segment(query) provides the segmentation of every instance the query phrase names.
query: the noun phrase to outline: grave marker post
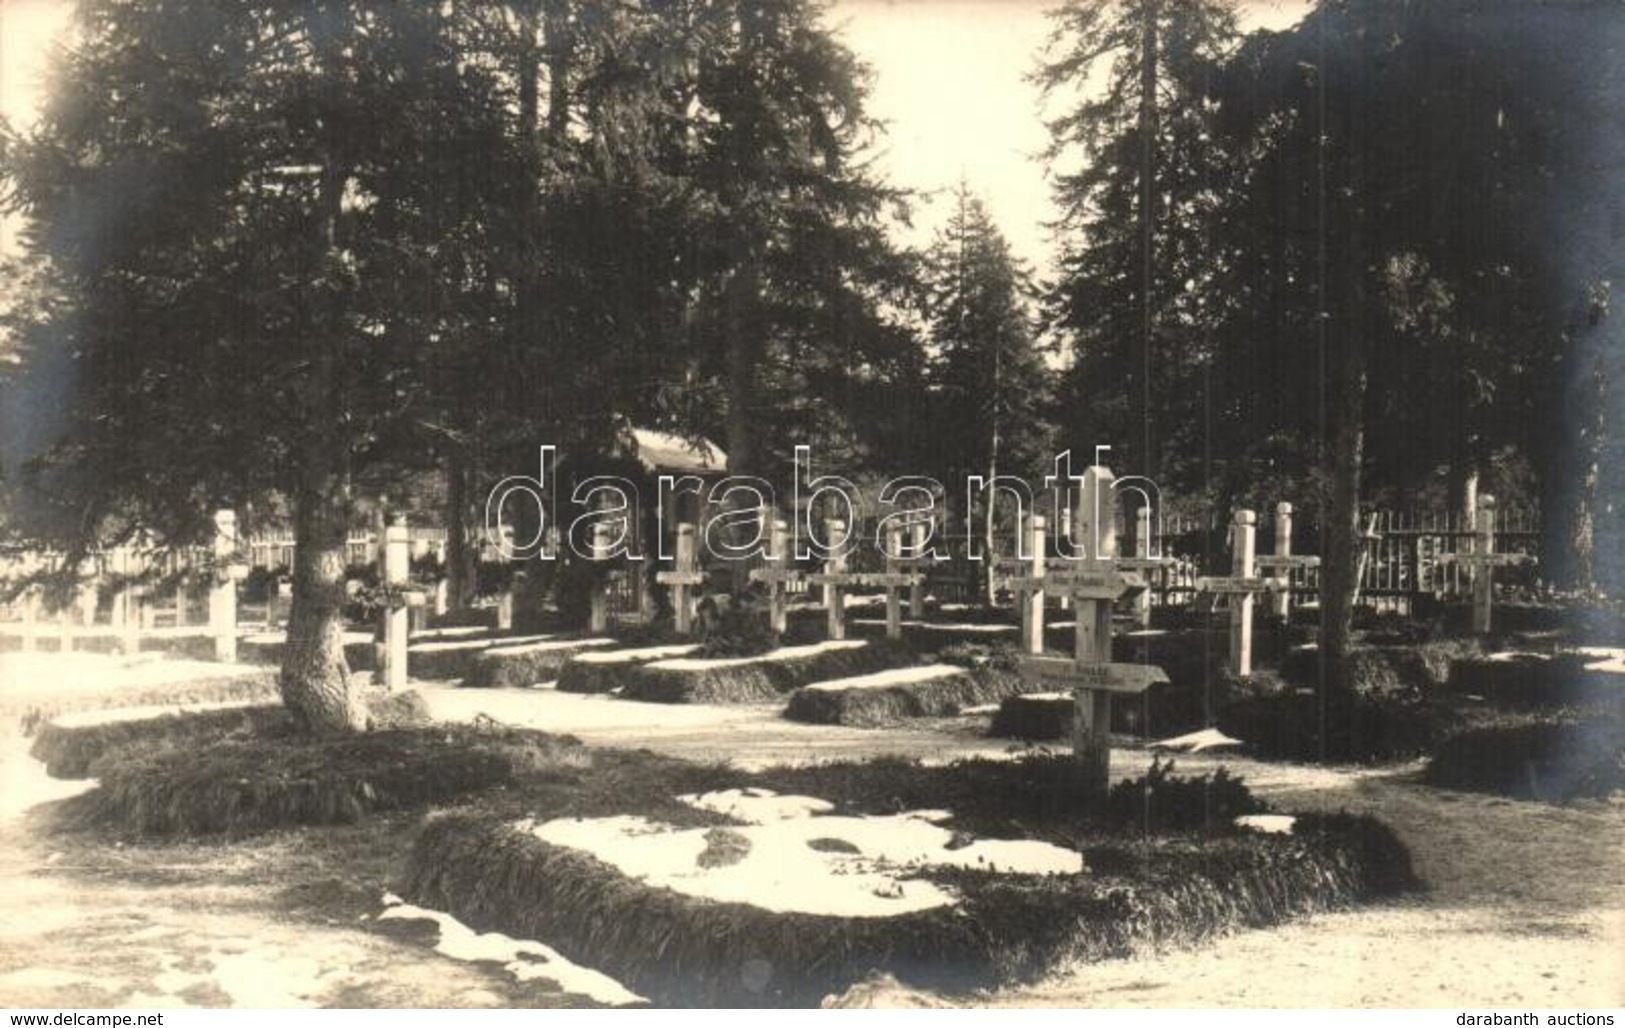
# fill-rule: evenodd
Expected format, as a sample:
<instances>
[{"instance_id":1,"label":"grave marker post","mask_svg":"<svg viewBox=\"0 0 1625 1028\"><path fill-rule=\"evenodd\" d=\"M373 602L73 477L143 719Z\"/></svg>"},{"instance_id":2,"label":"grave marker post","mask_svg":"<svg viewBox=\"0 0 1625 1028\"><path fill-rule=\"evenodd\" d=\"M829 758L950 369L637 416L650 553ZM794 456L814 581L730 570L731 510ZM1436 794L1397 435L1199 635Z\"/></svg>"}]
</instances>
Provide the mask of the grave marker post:
<instances>
[{"instance_id":1,"label":"grave marker post","mask_svg":"<svg viewBox=\"0 0 1625 1028\"><path fill-rule=\"evenodd\" d=\"M411 613L404 591L410 583L410 534L404 515L398 515L384 528L383 565L386 594L392 598L385 616L384 664L384 686L392 692L404 689L407 681L408 659L407 654ZM402 597L398 603L395 599L396 595Z\"/></svg>"},{"instance_id":2,"label":"grave marker post","mask_svg":"<svg viewBox=\"0 0 1625 1028\"><path fill-rule=\"evenodd\" d=\"M898 586L888 585L886 589L886 637L893 640L900 639L902 634L901 623L901 597ZM888 529L885 541L885 569L888 575L895 575L901 573L900 564L903 534L900 526L892 525Z\"/></svg>"},{"instance_id":3,"label":"grave marker post","mask_svg":"<svg viewBox=\"0 0 1625 1028\"><path fill-rule=\"evenodd\" d=\"M214 517L215 533L213 544L215 572L209 600L209 629L214 641L215 656L217 661L233 663L237 660L237 558L238 528L235 512L228 509L217 510Z\"/></svg>"},{"instance_id":4,"label":"grave marker post","mask_svg":"<svg viewBox=\"0 0 1625 1028\"><path fill-rule=\"evenodd\" d=\"M827 615L827 638L831 640L842 640L846 638L843 586L846 572L846 558L845 547L847 528L845 522L839 519L828 519L826 523L826 531L830 540L831 552L826 562L823 591Z\"/></svg>"},{"instance_id":5,"label":"grave marker post","mask_svg":"<svg viewBox=\"0 0 1625 1028\"><path fill-rule=\"evenodd\" d=\"M922 566L926 559L927 534L928 522L923 518L914 522L910 527L910 537L911 543L909 557L916 562L917 567ZM925 579L923 574L910 587L909 598L910 618L923 619L925 615Z\"/></svg>"},{"instance_id":6,"label":"grave marker post","mask_svg":"<svg viewBox=\"0 0 1625 1028\"><path fill-rule=\"evenodd\" d=\"M1028 581L1020 599L1021 609L1021 646L1027 654L1040 654L1044 651L1045 619L1045 595L1042 582L1046 568L1046 520L1042 515L1033 514L1028 516L1027 539L1031 552L1028 561Z\"/></svg>"},{"instance_id":7,"label":"grave marker post","mask_svg":"<svg viewBox=\"0 0 1625 1028\"><path fill-rule=\"evenodd\" d=\"M773 632L782 635L787 628L788 584L801 579L801 573L790 566L789 523L782 519L774 519L771 524L767 564L761 568L753 569L750 574L751 581L767 584L769 591L769 624Z\"/></svg>"},{"instance_id":8,"label":"grave marker post","mask_svg":"<svg viewBox=\"0 0 1625 1028\"><path fill-rule=\"evenodd\" d=\"M678 635L687 637L692 631L693 607L692 589L705 581L705 575L699 568L696 547L696 526L687 522L677 525L674 570L657 572L656 579L658 583L670 586L674 613L675 629Z\"/></svg>"},{"instance_id":9,"label":"grave marker post","mask_svg":"<svg viewBox=\"0 0 1625 1028\"><path fill-rule=\"evenodd\" d=\"M603 562L607 561L610 548L610 526L606 520L601 519L594 522L591 529L590 558L595 563L595 573L592 581L590 595L589 632L595 635L606 632L609 625L609 572Z\"/></svg>"}]
</instances>

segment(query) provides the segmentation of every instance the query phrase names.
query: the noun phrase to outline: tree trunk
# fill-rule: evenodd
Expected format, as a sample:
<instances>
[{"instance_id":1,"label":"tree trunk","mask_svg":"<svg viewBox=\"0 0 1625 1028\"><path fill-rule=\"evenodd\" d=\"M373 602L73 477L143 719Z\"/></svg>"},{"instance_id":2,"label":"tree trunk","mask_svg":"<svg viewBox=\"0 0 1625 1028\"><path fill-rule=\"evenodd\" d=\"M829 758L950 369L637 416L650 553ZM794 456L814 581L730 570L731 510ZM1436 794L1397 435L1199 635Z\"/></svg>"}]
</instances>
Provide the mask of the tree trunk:
<instances>
[{"instance_id":1,"label":"tree trunk","mask_svg":"<svg viewBox=\"0 0 1625 1028\"><path fill-rule=\"evenodd\" d=\"M311 432L296 503L292 608L279 685L285 705L305 730L323 734L365 729L365 709L351 690L343 649L343 612L348 524L348 506L344 479L332 466L332 448L320 442L321 433Z\"/></svg>"},{"instance_id":2,"label":"tree trunk","mask_svg":"<svg viewBox=\"0 0 1625 1028\"><path fill-rule=\"evenodd\" d=\"M343 612L347 539L350 513L349 444L344 427L348 405L340 355L346 329L343 314L347 289L341 223L342 198L349 173L342 127L330 121L324 128L326 154L319 187L316 253L319 263L307 294L300 343L309 356L309 369L296 385L307 431L300 443L295 502L295 553L292 608L279 685L285 705L305 730L325 734L366 729L366 711L359 697L352 694L343 648ZM343 41L349 26L320 24L321 11L311 10L313 38ZM330 87L336 92L345 88L341 54L336 48L324 55Z\"/></svg>"},{"instance_id":3,"label":"tree trunk","mask_svg":"<svg viewBox=\"0 0 1625 1028\"><path fill-rule=\"evenodd\" d=\"M1321 579L1321 654L1333 685L1345 682L1346 659L1352 646L1353 618L1361 568L1360 555L1365 544L1360 519L1360 497L1365 436L1364 413L1367 384L1365 345L1355 318L1342 340L1334 380L1336 397L1330 412L1333 419L1329 495L1325 504L1324 552ZM1362 295L1356 301L1355 310L1361 310Z\"/></svg>"},{"instance_id":4,"label":"tree trunk","mask_svg":"<svg viewBox=\"0 0 1625 1028\"><path fill-rule=\"evenodd\" d=\"M469 530L469 491L468 470L461 465L461 456L453 455L446 464L446 507L444 513L447 533L446 568L448 610L463 611L470 607L475 595L478 549Z\"/></svg>"}]
</instances>

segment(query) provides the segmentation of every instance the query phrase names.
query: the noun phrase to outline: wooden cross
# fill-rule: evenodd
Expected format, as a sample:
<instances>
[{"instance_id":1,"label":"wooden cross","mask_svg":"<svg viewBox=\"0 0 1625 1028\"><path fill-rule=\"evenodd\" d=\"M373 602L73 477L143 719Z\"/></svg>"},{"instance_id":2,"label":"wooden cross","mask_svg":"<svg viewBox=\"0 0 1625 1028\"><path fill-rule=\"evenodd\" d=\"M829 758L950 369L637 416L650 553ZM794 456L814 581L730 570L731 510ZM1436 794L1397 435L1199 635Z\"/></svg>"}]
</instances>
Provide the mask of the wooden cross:
<instances>
[{"instance_id":1,"label":"wooden cross","mask_svg":"<svg viewBox=\"0 0 1625 1028\"><path fill-rule=\"evenodd\" d=\"M789 564L788 522L779 518L771 522L769 551L766 566L751 570L750 581L766 583L769 589L769 605L770 627L772 631L782 635L787 627L788 585L802 581L804 575Z\"/></svg>"},{"instance_id":2,"label":"wooden cross","mask_svg":"<svg viewBox=\"0 0 1625 1028\"><path fill-rule=\"evenodd\" d=\"M1290 579L1293 572L1300 569L1318 568L1321 560L1318 556L1292 554L1292 525L1293 505L1286 500L1277 503L1275 523L1275 554L1256 556L1255 564L1261 571L1276 572L1274 576L1287 581L1287 585L1274 593L1274 614L1284 620L1290 616L1291 598Z\"/></svg>"},{"instance_id":3,"label":"wooden cross","mask_svg":"<svg viewBox=\"0 0 1625 1028\"><path fill-rule=\"evenodd\" d=\"M216 661L234 663L237 658L237 579L227 565L234 560L238 542L238 527L235 512L229 509L220 509L214 515L215 531L213 550L216 563L215 575L209 598L209 628L214 641Z\"/></svg>"},{"instance_id":4,"label":"wooden cross","mask_svg":"<svg viewBox=\"0 0 1625 1028\"><path fill-rule=\"evenodd\" d=\"M1252 616L1255 596L1285 587L1281 579L1255 577L1256 513L1243 509L1236 512L1233 520L1231 537L1233 557L1232 577L1200 577L1196 583L1197 591L1230 597L1231 622L1229 668L1232 674L1240 678L1251 675L1252 645Z\"/></svg>"},{"instance_id":5,"label":"wooden cross","mask_svg":"<svg viewBox=\"0 0 1625 1028\"><path fill-rule=\"evenodd\" d=\"M873 584L865 580L883 576L867 576L847 571L845 545L847 538L847 526L843 520L830 519L825 521L830 550L823 572L809 575L806 581L823 586L827 620L827 638L832 641L846 639L843 589L855 585Z\"/></svg>"},{"instance_id":6,"label":"wooden cross","mask_svg":"<svg viewBox=\"0 0 1625 1028\"><path fill-rule=\"evenodd\" d=\"M1027 556L997 562L995 568L1013 572L1005 581L1005 585L1015 594L1021 614L1021 647L1027 654L1041 654L1044 648L1044 581L1047 565L1045 553L1046 535L1046 518L1037 514L1028 516L1026 527L1029 551Z\"/></svg>"},{"instance_id":7,"label":"wooden cross","mask_svg":"<svg viewBox=\"0 0 1625 1028\"><path fill-rule=\"evenodd\" d=\"M1495 553L1495 498L1489 494L1479 498L1476 526L1475 552L1439 555L1437 560L1443 563L1454 563L1474 570L1473 591L1474 595L1472 629L1475 634L1488 634L1491 630L1493 591L1492 573L1494 568L1530 563L1534 560L1529 554Z\"/></svg>"},{"instance_id":8,"label":"wooden cross","mask_svg":"<svg viewBox=\"0 0 1625 1028\"><path fill-rule=\"evenodd\" d=\"M1146 579L1133 598L1135 624L1142 628L1149 628L1150 622L1152 594L1149 575L1158 574L1177 563L1175 558L1152 555L1153 541L1151 523L1152 511L1150 505L1143 505L1137 510L1136 523L1135 556L1116 558L1113 563L1118 569L1142 574Z\"/></svg>"},{"instance_id":9,"label":"wooden cross","mask_svg":"<svg viewBox=\"0 0 1625 1028\"><path fill-rule=\"evenodd\" d=\"M692 612L690 590L706 581L706 575L699 569L696 554L696 530L693 524L684 522L677 526L674 570L657 572L656 582L671 587L673 602L676 634L687 637L692 631Z\"/></svg>"},{"instance_id":10,"label":"wooden cross","mask_svg":"<svg viewBox=\"0 0 1625 1028\"><path fill-rule=\"evenodd\" d=\"M888 529L885 548L886 570L884 586L886 594L886 635L888 639L896 640L901 638L901 601L900 590L904 588L915 590L923 579L921 574L904 570L905 566L916 564L921 558L903 558L902 553L902 528L894 525Z\"/></svg>"},{"instance_id":11,"label":"wooden cross","mask_svg":"<svg viewBox=\"0 0 1625 1028\"><path fill-rule=\"evenodd\" d=\"M1092 796L1103 800L1109 779L1111 699L1114 694L1140 695L1156 683L1169 681L1160 667L1111 661L1111 610L1118 597L1146 588L1139 574L1118 572L1109 560L1087 562L1042 576L1038 595L1064 595L1072 600L1076 621L1073 659L1032 654L1021 659L1021 670L1029 681L1049 682L1074 692L1073 752L1081 773L1083 787Z\"/></svg>"}]
</instances>

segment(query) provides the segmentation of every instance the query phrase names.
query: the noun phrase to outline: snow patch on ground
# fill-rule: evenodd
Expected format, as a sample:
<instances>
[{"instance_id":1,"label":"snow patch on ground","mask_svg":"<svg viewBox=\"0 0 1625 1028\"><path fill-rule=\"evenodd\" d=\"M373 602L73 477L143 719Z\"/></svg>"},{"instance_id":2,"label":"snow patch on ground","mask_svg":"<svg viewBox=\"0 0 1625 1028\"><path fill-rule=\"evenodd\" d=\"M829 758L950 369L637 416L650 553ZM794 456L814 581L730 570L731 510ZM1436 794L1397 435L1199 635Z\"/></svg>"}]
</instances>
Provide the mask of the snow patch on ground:
<instances>
[{"instance_id":1,"label":"snow patch on ground","mask_svg":"<svg viewBox=\"0 0 1625 1028\"><path fill-rule=\"evenodd\" d=\"M51 723L61 728L79 728L100 725L153 719L169 715L192 714L210 711L236 709L264 706L270 701L260 700L241 700L198 703L122 707L64 713L51 718Z\"/></svg>"},{"instance_id":2,"label":"snow patch on ground","mask_svg":"<svg viewBox=\"0 0 1625 1028\"><path fill-rule=\"evenodd\" d=\"M904 620L900 623L905 627L926 631L950 632L968 634L1005 634L1017 631L1017 626L1005 624L965 623L940 623L912 620ZM885 619L873 618L854 619L854 625L878 626L886 624Z\"/></svg>"},{"instance_id":3,"label":"snow patch on ground","mask_svg":"<svg viewBox=\"0 0 1625 1028\"><path fill-rule=\"evenodd\" d=\"M572 658L576 662L586 664L616 664L669 659L685 656L698 648L698 644L684 644L682 645L668 645L609 651L598 651L583 653Z\"/></svg>"},{"instance_id":4,"label":"snow patch on ground","mask_svg":"<svg viewBox=\"0 0 1625 1028\"><path fill-rule=\"evenodd\" d=\"M188 681L263 674L266 669L255 665L164 658L161 654L112 655L75 652L0 652L0 695L48 692L54 695L104 693L127 689L136 690Z\"/></svg>"},{"instance_id":5,"label":"snow patch on ground","mask_svg":"<svg viewBox=\"0 0 1625 1028\"><path fill-rule=\"evenodd\" d=\"M804 796L782 796L770 790L758 788L724 790L699 794L680 795L676 799L690 806L722 814L750 824L760 825L783 820L830 813L835 806L827 800Z\"/></svg>"},{"instance_id":6,"label":"snow patch on ground","mask_svg":"<svg viewBox=\"0 0 1625 1028\"><path fill-rule=\"evenodd\" d=\"M385 894L386 909L378 915L379 920L427 920L439 926L439 936L435 949L443 955L459 961L500 963L517 981L544 979L556 982L564 991L587 996L597 1002L613 1006L642 1003L644 999L607 975L573 963L553 949L536 941L519 939L497 932L477 933L448 914L408 904L391 894Z\"/></svg>"},{"instance_id":7,"label":"snow patch on ground","mask_svg":"<svg viewBox=\"0 0 1625 1028\"><path fill-rule=\"evenodd\" d=\"M705 867L698 860L710 845L705 828L685 829L631 815L594 819L558 819L538 824L522 822L516 827L552 844L582 850L648 884L715 901L743 903L774 911L850 917L885 917L957 904L959 898L947 889L908 875L927 867L963 867L1007 873L1074 874L1084 871L1080 853L1035 840L967 840L931 821L944 819L945 811L924 811L877 817L795 815L795 808L823 809L816 797L778 797L764 790L750 790L754 795L733 797L734 803L745 803L745 815L764 818L763 822L727 829L743 837L750 848L736 863Z\"/></svg>"},{"instance_id":8,"label":"snow patch on ground","mask_svg":"<svg viewBox=\"0 0 1625 1028\"><path fill-rule=\"evenodd\" d=\"M804 687L809 690L830 691L841 691L851 689L873 689L940 679L958 677L969 673L963 668L955 665L941 664L891 669L864 675L812 683Z\"/></svg>"},{"instance_id":9,"label":"snow patch on ground","mask_svg":"<svg viewBox=\"0 0 1625 1028\"><path fill-rule=\"evenodd\" d=\"M1255 814L1238 816L1234 821L1237 826L1271 834L1291 834L1296 821L1295 816L1278 814Z\"/></svg>"},{"instance_id":10,"label":"snow patch on ground","mask_svg":"<svg viewBox=\"0 0 1625 1028\"><path fill-rule=\"evenodd\" d=\"M699 658L678 658L659 661L646 666L654 669L680 671L694 671L743 665L767 661L782 661L808 657L823 653L866 646L863 640L832 640L814 644L776 649L765 654L750 657L709 659Z\"/></svg>"},{"instance_id":11,"label":"snow patch on ground","mask_svg":"<svg viewBox=\"0 0 1625 1028\"><path fill-rule=\"evenodd\" d=\"M507 644L493 647L487 652L491 654L512 655L531 653L549 652L576 647L598 647L615 645L612 638L596 637L588 638L547 639L516 645Z\"/></svg>"},{"instance_id":12,"label":"snow patch on ground","mask_svg":"<svg viewBox=\"0 0 1625 1028\"><path fill-rule=\"evenodd\" d=\"M1489 654L1485 659L1491 662L1539 661L1547 661L1551 658L1545 654L1523 651L1500 651Z\"/></svg>"},{"instance_id":13,"label":"snow patch on ground","mask_svg":"<svg viewBox=\"0 0 1625 1028\"><path fill-rule=\"evenodd\" d=\"M49 776L43 763L30 757L22 746L6 746L0 754L0 825L11 824L29 810L42 804L75 796L95 788L100 783L95 779L64 780Z\"/></svg>"},{"instance_id":14,"label":"snow patch on ground","mask_svg":"<svg viewBox=\"0 0 1625 1028\"><path fill-rule=\"evenodd\" d=\"M1584 665L1585 670L1617 674L1625 674L1625 648L1601 647L1580 647L1575 651L1586 658L1597 658L1593 661Z\"/></svg>"},{"instance_id":15,"label":"snow patch on ground","mask_svg":"<svg viewBox=\"0 0 1625 1028\"><path fill-rule=\"evenodd\" d=\"M1211 728L1147 744L1148 748L1182 750L1192 753L1198 753L1208 749L1244 745L1243 741L1228 736L1216 729Z\"/></svg>"},{"instance_id":16,"label":"snow patch on ground","mask_svg":"<svg viewBox=\"0 0 1625 1028\"><path fill-rule=\"evenodd\" d=\"M520 644L550 640L556 638L551 635L537 635L497 638L485 638L470 640L459 640L410 644L409 653L425 653L483 649L499 646L508 647Z\"/></svg>"}]
</instances>

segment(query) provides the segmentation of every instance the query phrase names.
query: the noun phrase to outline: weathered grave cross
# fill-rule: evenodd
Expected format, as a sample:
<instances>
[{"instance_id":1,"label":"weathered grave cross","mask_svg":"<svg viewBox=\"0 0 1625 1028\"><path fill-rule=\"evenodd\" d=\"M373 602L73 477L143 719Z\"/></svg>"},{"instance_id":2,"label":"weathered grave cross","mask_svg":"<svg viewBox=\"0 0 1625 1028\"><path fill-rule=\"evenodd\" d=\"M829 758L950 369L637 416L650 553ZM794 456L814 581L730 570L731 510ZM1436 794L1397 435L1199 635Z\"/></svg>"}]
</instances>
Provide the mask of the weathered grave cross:
<instances>
[{"instance_id":1,"label":"weathered grave cross","mask_svg":"<svg viewBox=\"0 0 1625 1028\"><path fill-rule=\"evenodd\" d=\"M1234 676L1243 677L1251 675L1252 645L1252 616L1255 596L1286 587L1281 579L1256 577L1256 513L1243 508L1235 513L1231 533L1233 560L1231 577L1199 577L1196 583L1197 591L1230 597L1231 629L1230 636L1229 669Z\"/></svg>"},{"instance_id":2,"label":"weathered grave cross","mask_svg":"<svg viewBox=\"0 0 1625 1028\"><path fill-rule=\"evenodd\" d=\"M808 576L807 581L824 586L827 611L827 637L832 640L845 639L846 633L843 590L852 587L884 587L887 592L887 637L895 639L901 636L899 589L912 587L919 578L918 574L894 570L893 555L901 541L892 533L888 533L887 554L888 570L880 573L848 571L846 564L845 543L847 539L847 525L841 520L828 520L826 526L831 551L823 572Z\"/></svg>"},{"instance_id":3,"label":"weathered grave cross","mask_svg":"<svg viewBox=\"0 0 1625 1028\"><path fill-rule=\"evenodd\" d=\"M804 574L790 565L789 553L788 523L781 519L771 519L767 564L750 572L750 581L768 584L769 592L769 621L772 632L783 634L787 627L788 586L802 580ZM771 513L768 508L763 508L762 521L769 522Z\"/></svg>"},{"instance_id":4,"label":"weathered grave cross","mask_svg":"<svg viewBox=\"0 0 1625 1028\"><path fill-rule=\"evenodd\" d=\"M1440 554L1437 561L1467 566L1475 572L1473 591L1474 595L1472 629L1475 634L1488 634L1491 629L1493 594L1493 568L1531 563L1534 559L1527 554L1495 553L1495 501L1493 495L1480 496L1476 519L1476 543L1474 553Z\"/></svg>"},{"instance_id":5,"label":"weathered grave cross","mask_svg":"<svg viewBox=\"0 0 1625 1028\"><path fill-rule=\"evenodd\" d=\"M1283 619L1290 616L1292 592L1290 585L1291 575L1294 570L1320 567L1319 556L1292 554L1292 523L1293 505L1288 501L1279 501L1276 508L1275 530L1275 550L1273 554L1256 556L1255 564L1259 569L1266 572L1275 572L1275 576L1283 580L1283 586L1274 593L1274 614Z\"/></svg>"},{"instance_id":6,"label":"weathered grave cross","mask_svg":"<svg viewBox=\"0 0 1625 1028\"><path fill-rule=\"evenodd\" d=\"M383 565L382 569L388 605L385 617L385 638L383 668L384 683L389 692L404 689L407 683L408 661L408 644L411 628L411 611L424 607L427 597L426 592L410 588L410 531L404 515L396 515L384 530Z\"/></svg>"},{"instance_id":7,"label":"weathered grave cross","mask_svg":"<svg viewBox=\"0 0 1625 1028\"><path fill-rule=\"evenodd\" d=\"M1023 641L1028 655L1021 660L1022 675L1029 681L1047 682L1074 692L1073 749L1084 791L1099 800L1104 797L1109 779L1111 705L1113 694L1141 695L1155 683L1169 681L1161 668L1144 664L1114 663L1111 658L1111 610L1117 599L1146 586L1138 572L1121 573L1114 567L1115 531L1111 515L1101 515L1102 501L1109 493L1112 474L1106 467L1092 467L1085 473L1081 496L1078 538L1086 544L1085 558L1062 562L1051 572L1045 557L1044 520L1036 515L1028 523L1033 556L1032 575L1011 581L1012 587L1028 595L1023 614L1028 619ZM1072 601L1075 617L1074 655L1071 659L1042 655L1045 596L1066 596Z\"/></svg>"},{"instance_id":8,"label":"weathered grave cross","mask_svg":"<svg viewBox=\"0 0 1625 1028\"><path fill-rule=\"evenodd\" d=\"M657 572L656 582L671 587L676 631L679 636L688 636L692 629L692 607L690 591L705 582L707 576L698 566L696 551L696 530L692 523L680 523L677 528L674 570Z\"/></svg>"},{"instance_id":9,"label":"weathered grave cross","mask_svg":"<svg viewBox=\"0 0 1625 1028\"><path fill-rule=\"evenodd\" d=\"M1137 572L1146 577L1141 587L1133 596L1135 622L1141 628L1149 627L1152 596L1149 575L1163 570L1177 563L1175 558L1153 555L1151 520L1152 511L1150 505L1143 505L1137 510L1135 540L1135 556L1115 558L1113 562L1116 568L1126 571Z\"/></svg>"}]
</instances>

